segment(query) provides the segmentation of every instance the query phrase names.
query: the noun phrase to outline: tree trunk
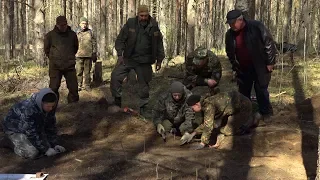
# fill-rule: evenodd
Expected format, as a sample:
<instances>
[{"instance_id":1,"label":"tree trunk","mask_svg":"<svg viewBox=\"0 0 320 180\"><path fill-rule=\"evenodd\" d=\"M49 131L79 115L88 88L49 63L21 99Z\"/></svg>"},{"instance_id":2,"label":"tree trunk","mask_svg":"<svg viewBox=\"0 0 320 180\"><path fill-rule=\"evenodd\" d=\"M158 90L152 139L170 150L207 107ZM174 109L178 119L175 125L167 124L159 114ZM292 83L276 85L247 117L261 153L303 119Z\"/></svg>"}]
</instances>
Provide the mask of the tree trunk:
<instances>
[{"instance_id":1,"label":"tree trunk","mask_svg":"<svg viewBox=\"0 0 320 180\"><path fill-rule=\"evenodd\" d=\"M152 17L155 19L157 19L157 12L158 14L157 9L157 0L152 0L152 6L151 4L152 10Z\"/></svg>"},{"instance_id":2,"label":"tree trunk","mask_svg":"<svg viewBox=\"0 0 320 180\"><path fill-rule=\"evenodd\" d=\"M9 61L11 58L10 53L11 49L10 44L11 41L10 36L10 26L11 28L9 14L10 4L9 6L10 2L8 1L4 1L4 15L5 21L4 19L5 24L4 29L4 34L5 50L5 61Z\"/></svg>"},{"instance_id":3,"label":"tree trunk","mask_svg":"<svg viewBox=\"0 0 320 180\"><path fill-rule=\"evenodd\" d=\"M128 18L134 17L136 14L136 0L128 0L128 12L129 10L128 14Z\"/></svg>"},{"instance_id":4,"label":"tree trunk","mask_svg":"<svg viewBox=\"0 0 320 180\"><path fill-rule=\"evenodd\" d=\"M114 23L113 25L112 38L112 42L116 42L115 41L118 31L118 23L117 8L117 1L119 0L112 0L112 17L113 21L110 21Z\"/></svg>"},{"instance_id":5,"label":"tree trunk","mask_svg":"<svg viewBox=\"0 0 320 180\"><path fill-rule=\"evenodd\" d=\"M236 0L235 9L242 11L243 14L245 18L250 19L254 19L255 15L255 0ZM264 6L262 5L263 1L263 0L261 2L261 6ZM260 15L260 18L262 18L262 15ZM265 11L260 11L261 13Z\"/></svg>"},{"instance_id":6,"label":"tree trunk","mask_svg":"<svg viewBox=\"0 0 320 180\"><path fill-rule=\"evenodd\" d=\"M181 2L180 0L176 0L176 22L177 28L176 26L177 32L177 37L176 41L177 43L176 50L176 54L178 55L180 54L181 44Z\"/></svg>"},{"instance_id":7,"label":"tree trunk","mask_svg":"<svg viewBox=\"0 0 320 180\"><path fill-rule=\"evenodd\" d=\"M88 12L88 0L82 0L83 6L82 4L83 9L82 7L83 11L83 16L87 17L87 19L89 15Z\"/></svg>"},{"instance_id":8,"label":"tree trunk","mask_svg":"<svg viewBox=\"0 0 320 180\"><path fill-rule=\"evenodd\" d=\"M88 10L87 8L88 12L88 15L86 16L89 22L89 26L92 30L93 29L92 25L93 27L93 20L92 9L92 5L93 1L89 0L88 1ZM90 26L91 24L91 28Z\"/></svg>"},{"instance_id":9,"label":"tree trunk","mask_svg":"<svg viewBox=\"0 0 320 180\"><path fill-rule=\"evenodd\" d=\"M310 19L309 15L311 7L309 7L308 2L308 0L304 0L301 4L301 10L299 26L298 33L298 40L297 44L299 53L302 53L305 39L304 35L305 29L306 27L308 33L309 22L310 24ZM308 47L309 49L308 45L306 48L306 52L308 52Z\"/></svg>"},{"instance_id":10,"label":"tree trunk","mask_svg":"<svg viewBox=\"0 0 320 180\"><path fill-rule=\"evenodd\" d=\"M5 6L5 2L2 0L0 0L0 27L5 27L5 21L4 23L5 15L4 17ZM3 45L4 43L4 39L3 41L4 37L4 34L5 28L2 28L0 35L1 35L0 38L0 45Z\"/></svg>"},{"instance_id":11,"label":"tree trunk","mask_svg":"<svg viewBox=\"0 0 320 180\"><path fill-rule=\"evenodd\" d=\"M119 10L120 8L120 13L119 11L120 15L120 29L123 25L124 15L124 9L123 11L124 5L124 0L120 0L119 4L120 2Z\"/></svg>"},{"instance_id":12,"label":"tree trunk","mask_svg":"<svg viewBox=\"0 0 320 180\"><path fill-rule=\"evenodd\" d=\"M77 12L76 17L77 15L77 21L76 19L77 23L82 15L83 17L84 12L83 14L82 1L83 0L76 0L77 7L76 5Z\"/></svg>"},{"instance_id":13,"label":"tree trunk","mask_svg":"<svg viewBox=\"0 0 320 180\"><path fill-rule=\"evenodd\" d=\"M26 33L26 25L27 27L26 18L26 4L25 6L26 0L22 0L20 16L21 22L21 30L22 34L21 39L22 37L21 42L21 46L23 49L23 53L24 57L26 54L25 49L26 43L27 45L26 38L27 34Z\"/></svg>"},{"instance_id":14,"label":"tree trunk","mask_svg":"<svg viewBox=\"0 0 320 180\"><path fill-rule=\"evenodd\" d=\"M14 0L9 0L9 28L10 44L10 59L12 59L14 54L13 55L14 49L14 22L15 22L14 19Z\"/></svg>"},{"instance_id":15,"label":"tree trunk","mask_svg":"<svg viewBox=\"0 0 320 180\"><path fill-rule=\"evenodd\" d=\"M62 4L63 3L62 5L63 13L64 16L67 16L67 5L66 0L63 0Z\"/></svg>"},{"instance_id":16,"label":"tree trunk","mask_svg":"<svg viewBox=\"0 0 320 180\"><path fill-rule=\"evenodd\" d=\"M71 21L73 25L76 25L77 23L77 21L74 21L73 14L73 2L74 1L70 0L68 2L69 6L68 4L69 10L69 15L70 23Z\"/></svg>"},{"instance_id":17,"label":"tree trunk","mask_svg":"<svg viewBox=\"0 0 320 180\"><path fill-rule=\"evenodd\" d=\"M44 12L42 8L44 8L44 0L35 0L34 9L35 7L35 15L34 19L35 27L34 31L35 35L35 41L34 45L36 56L36 61L38 65L43 67L44 66L46 65L44 59L45 55L44 54L44 42L45 26L44 27L45 17Z\"/></svg>"},{"instance_id":18,"label":"tree trunk","mask_svg":"<svg viewBox=\"0 0 320 180\"><path fill-rule=\"evenodd\" d=\"M283 38L285 42L289 42L290 38L289 34L290 34L291 25L291 21L292 9L293 1L291 0L286 0L285 5L286 21L284 21L284 36Z\"/></svg>"},{"instance_id":19,"label":"tree trunk","mask_svg":"<svg viewBox=\"0 0 320 180\"><path fill-rule=\"evenodd\" d=\"M100 39L99 37L100 45L100 51L99 49L100 54L100 58L103 60L107 59L106 58L106 32L105 34L106 26L106 0L101 0L100 19L100 29L103 29L100 32Z\"/></svg>"},{"instance_id":20,"label":"tree trunk","mask_svg":"<svg viewBox=\"0 0 320 180\"><path fill-rule=\"evenodd\" d=\"M185 16L187 16L187 42L186 40L187 47L186 54L188 54L194 51L195 47L195 21L196 5L196 1L194 0L190 0L187 6L187 12L185 12Z\"/></svg>"},{"instance_id":21,"label":"tree trunk","mask_svg":"<svg viewBox=\"0 0 320 180\"><path fill-rule=\"evenodd\" d=\"M180 51L183 51L185 55L187 52L187 26L188 28L187 19L187 12L188 2L186 1L182 1L181 6L181 14L182 18L181 27L181 46ZM171 7L173 11L174 7L173 2L172 1L172 5ZM181 52L180 53L181 55Z\"/></svg>"}]
</instances>

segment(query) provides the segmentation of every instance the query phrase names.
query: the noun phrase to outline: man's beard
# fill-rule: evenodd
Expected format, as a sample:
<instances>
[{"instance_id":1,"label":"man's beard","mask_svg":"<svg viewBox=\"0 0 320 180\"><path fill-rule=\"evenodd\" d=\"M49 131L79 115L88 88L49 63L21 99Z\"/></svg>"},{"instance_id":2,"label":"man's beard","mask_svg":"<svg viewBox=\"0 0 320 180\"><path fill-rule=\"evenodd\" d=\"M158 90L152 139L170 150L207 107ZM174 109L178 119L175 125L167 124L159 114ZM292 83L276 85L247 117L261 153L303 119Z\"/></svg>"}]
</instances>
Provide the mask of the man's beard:
<instances>
[{"instance_id":1,"label":"man's beard","mask_svg":"<svg viewBox=\"0 0 320 180\"><path fill-rule=\"evenodd\" d=\"M148 21L144 20L142 21L141 19L140 24L141 25L145 27L146 25L147 27Z\"/></svg>"}]
</instances>

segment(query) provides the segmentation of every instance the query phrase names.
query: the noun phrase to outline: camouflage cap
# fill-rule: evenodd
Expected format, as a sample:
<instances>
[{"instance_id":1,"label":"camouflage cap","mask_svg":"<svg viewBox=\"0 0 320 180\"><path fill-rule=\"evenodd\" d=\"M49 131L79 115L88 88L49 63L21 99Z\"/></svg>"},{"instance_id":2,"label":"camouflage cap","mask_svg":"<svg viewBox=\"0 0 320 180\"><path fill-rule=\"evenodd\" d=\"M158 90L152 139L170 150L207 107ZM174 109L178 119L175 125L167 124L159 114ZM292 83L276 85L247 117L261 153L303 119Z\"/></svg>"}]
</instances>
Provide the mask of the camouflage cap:
<instances>
[{"instance_id":1,"label":"camouflage cap","mask_svg":"<svg viewBox=\"0 0 320 180\"><path fill-rule=\"evenodd\" d=\"M83 22L84 22L88 23L88 19L85 17L81 17L80 19L80 23Z\"/></svg>"},{"instance_id":2,"label":"camouflage cap","mask_svg":"<svg viewBox=\"0 0 320 180\"><path fill-rule=\"evenodd\" d=\"M138 8L138 13L140 13L144 12L149 13L149 9L147 5L140 5Z\"/></svg>"},{"instance_id":3,"label":"camouflage cap","mask_svg":"<svg viewBox=\"0 0 320 180\"><path fill-rule=\"evenodd\" d=\"M194 53L193 64L198 65L200 64L203 59L207 57L208 51L206 48L202 47L199 47L195 49Z\"/></svg>"}]
</instances>

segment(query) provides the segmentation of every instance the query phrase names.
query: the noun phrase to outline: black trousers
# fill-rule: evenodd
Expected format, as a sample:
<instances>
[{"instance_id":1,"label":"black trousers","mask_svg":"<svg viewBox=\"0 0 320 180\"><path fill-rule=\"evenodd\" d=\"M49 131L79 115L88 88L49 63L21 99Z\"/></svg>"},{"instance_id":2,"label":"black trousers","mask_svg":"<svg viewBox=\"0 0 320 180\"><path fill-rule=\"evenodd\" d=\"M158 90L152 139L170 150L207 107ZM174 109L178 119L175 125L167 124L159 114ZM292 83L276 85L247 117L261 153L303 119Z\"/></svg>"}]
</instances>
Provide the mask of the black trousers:
<instances>
[{"instance_id":1,"label":"black trousers","mask_svg":"<svg viewBox=\"0 0 320 180\"><path fill-rule=\"evenodd\" d=\"M237 75L238 81L239 92L250 99L251 99L251 94L252 86L254 86L254 89L256 94L257 102L259 106L259 110L262 115L271 115L273 114L273 110L271 105L270 100L268 89L270 78L268 78L269 80L267 84L262 86L259 82L258 79L255 69L252 66L245 71ZM266 75L271 77L271 73L270 73Z\"/></svg>"}]
</instances>

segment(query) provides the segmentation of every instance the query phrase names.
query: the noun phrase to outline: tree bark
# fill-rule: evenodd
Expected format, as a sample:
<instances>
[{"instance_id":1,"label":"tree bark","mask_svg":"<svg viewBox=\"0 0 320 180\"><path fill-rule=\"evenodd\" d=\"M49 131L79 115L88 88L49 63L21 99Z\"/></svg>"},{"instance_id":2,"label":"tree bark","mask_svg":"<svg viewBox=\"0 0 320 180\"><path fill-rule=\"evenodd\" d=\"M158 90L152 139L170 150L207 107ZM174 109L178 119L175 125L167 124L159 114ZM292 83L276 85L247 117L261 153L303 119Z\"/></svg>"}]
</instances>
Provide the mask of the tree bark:
<instances>
[{"instance_id":1,"label":"tree bark","mask_svg":"<svg viewBox=\"0 0 320 180\"><path fill-rule=\"evenodd\" d=\"M196 5L196 1L194 0L190 0L188 4L187 5L187 12L185 12L185 16L187 16L187 37L186 41L187 47L186 54L188 54L194 51L195 47L195 23Z\"/></svg>"},{"instance_id":2,"label":"tree bark","mask_svg":"<svg viewBox=\"0 0 320 180\"><path fill-rule=\"evenodd\" d=\"M23 49L23 55L25 55L26 54L25 49L27 47L25 47L27 43L26 40L26 35L27 37L26 30L26 25L27 27L26 18L26 4L25 6L26 0L22 0L21 9L20 15L21 23L21 30L22 34L21 39L22 37L21 42L21 46Z\"/></svg>"},{"instance_id":3,"label":"tree bark","mask_svg":"<svg viewBox=\"0 0 320 180\"><path fill-rule=\"evenodd\" d=\"M310 21L309 15L311 8L308 4L308 0L303 0L303 2L301 2L301 10L299 26L298 33L298 40L297 44L299 53L302 53L305 39L305 28L307 28L307 33ZM309 49L308 45L306 48L306 52L308 52L308 47Z\"/></svg>"},{"instance_id":4,"label":"tree bark","mask_svg":"<svg viewBox=\"0 0 320 180\"><path fill-rule=\"evenodd\" d=\"M9 6L10 2L8 1L4 1L4 19L5 17L4 21L5 23L4 30L4 34L5 50L5 61L9 61L11 58L10 53L11 49L10 42L11 42L10 35L10 25L11 27L10 23L9 12L10 4Z\"/></svg>"},{"instance_id":5,"label":"tree bark","mask_svg":"<svg viewBox=\"0 0 320 180\"><path fill-rule=\"evenodd\" d=\"M255 0L236 0L235 9L242 11L243 14L245 18L250 19L254 19L255 15ZM261 1L261 7L262 5L262 4L264 0ZM260 15L260 18L262 18L262 15ZM260 11L261 13L265 11Z\"/></svg>"},{"instance_id":6,"label":"tree bark","mask_svg":"<svg viewBox=\"0 0 320 180\"><path fill-rule=\"evenodd\" d=\"M107 27L106 26L106 0L101 0L100 19L101 20L100 25L100 29L103 29L100 32L100 39L99 37L100 45L100 58L103 60L107 59L106 58L106 35L105 31Z\"/></svg>"},{"instance_id":7,"label":"tree bark","mask_svg":"<svg viewBox=\"0 0 320 180\"><path fill-rule=\"evenodd\" d=\"M134 17L136 14L136 0L128 0L128 12L129 10L128 14L128 18Z\"/></svg>"},{"instance_id":8,"label":"tree bark","mask_svg":"<svg viewBox=\"0 0 320 180\"><path fill-rule=\"evenodd\" d=\"M82 4L83 2L82 6L83 12L83 16L87 17L87 19L89 15L88 12L88 0L82 0Z\"/></svg>"},{"instance_id":9,"label":"tree bark","mask_svg":"<svg viewBox=\"0 0 320 180\"><path fill-rule=\"evenodd\" d=\"M283 38L285 42L289 42L290 36L291 22L292 9L293 1L291 0L286 0L285 5L286 21L284 21L284 36Z\"/></svg>"},{"instance_id":10,"label":"tree bark","mask_svg":"<svg viewBox=\"0 0 320 180\"><path fill-rule=\"evenodd\" d=\"M14 51L14 21L15 23L14 18L14 0L8 0L9 2L9 28L10 44L10 59L12 59L14 54L13 55Z\"/></svg>"},{"instance_id":11,"label":"tree bark","mask_svg":"<svg viewBox=\"0 0 320 180\"><path fill-rule=\"evenodd\" d=\"M35 0L35 5L34 3L35 11L35 15L34 19L35 27L34 31L35 35L35 40L34 45L36 56L36 61L38 65L42 67L46 65L46 64L44 60L45 57L44 52L44 41L45 27L44 22L45 22L44 6L44 0Z\"/></svg>"},{"instance_id":12,"label":"tree bark","mask_svg":"<svg viewBox=\"0 0 320 180\"><path fill-rule=\"evenodd\" d=\"M178 55L180 54L181 44L181 2L180 0L176 0L176 22L177 28L176 26L177 32L177 37L176 41L177 43L176 50L176 54Z\"/></svg>"},{"instance_id":13,"label":"tree bark","mask_svg":"<svg viewBox=\"0 0 320 180\"><path fill-rule=\"evenodd\" d=\"M63 0L62 9L63 7L63 15L66 16L67 16L67 5L66 0Z\"/></svg>"},{"instance_id":14,"label":"tree bark","mask_svg":"<svg viewBox=\"0 0 320 180\"><path fill-rule=\"evenodd\" d=\"M73 25L74 24L75 25L77 21L74 21L73 14L73 2L74 1L70 0L68 2L69 6L68 4L69 10L69 18Z\"/></svg>"},{"instance_id":15,"label":"tree bark","mask_svg":"<svg viewBox=\"0 0 320 180\"><path fill-rule=\"evenodd\" d=\"M123 26L124 14L124 9L123 11L124 5L124 0L120 0L119 4L120 3L119 9L120 9L119 15L120 13L120 26L122 27Z\"/></svg>"},{"instance_id":16,"label":"tree bark","mask_svg":"<svg viewBox=\"0 0 320 180\"><path fill-rule=\"evenodd\" d=\"M152 0L152 5L151 3L152 11L152 17L155 19L157 19L157 12L158 14L157 9L157 0Z\"/></svg>"}]
</instances>

